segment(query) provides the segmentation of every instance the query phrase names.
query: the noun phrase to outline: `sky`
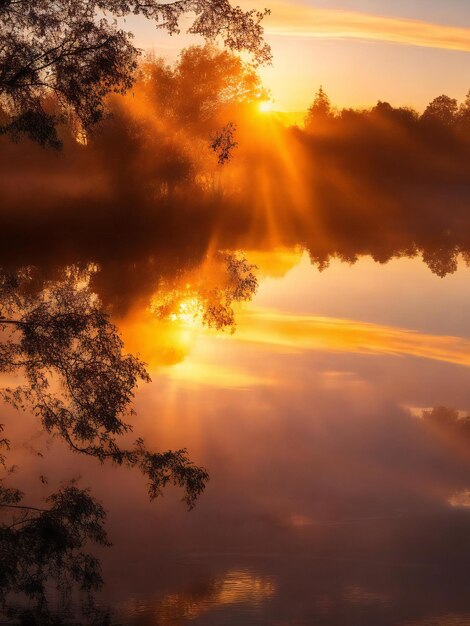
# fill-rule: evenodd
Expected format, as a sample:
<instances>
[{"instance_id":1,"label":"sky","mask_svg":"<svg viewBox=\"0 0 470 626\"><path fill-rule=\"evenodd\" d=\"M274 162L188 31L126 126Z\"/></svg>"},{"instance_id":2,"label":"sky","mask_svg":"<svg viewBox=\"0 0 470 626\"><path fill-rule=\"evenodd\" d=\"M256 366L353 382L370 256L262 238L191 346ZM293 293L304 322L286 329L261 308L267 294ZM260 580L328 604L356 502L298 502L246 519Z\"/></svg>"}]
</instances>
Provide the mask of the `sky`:
<instances>
[{"instance_id":1,"label":"sky","mask_svg":"<svg viewBox=\"0 0 470 626\"><path fill-rule=\"evenodd\" d=\"M395 0L311 0L302 2L289 0L241 0L243 9L268 7L272 13L265 21L266 38L273 48L273 67L261 68L261 74L278 110L294 112L306 110L318 88L321 84L337 107L373 106L378 99L390 101L394 105L408 105L423 111L429 101L443 92L462 101L470 86L470 4L465 0ZM141 46L173 59L181 47L196 41L186 36L170 38L162 33L156 33L149 23L129 21L136 29L136 41Z\"/></svg>"}]
</instances>

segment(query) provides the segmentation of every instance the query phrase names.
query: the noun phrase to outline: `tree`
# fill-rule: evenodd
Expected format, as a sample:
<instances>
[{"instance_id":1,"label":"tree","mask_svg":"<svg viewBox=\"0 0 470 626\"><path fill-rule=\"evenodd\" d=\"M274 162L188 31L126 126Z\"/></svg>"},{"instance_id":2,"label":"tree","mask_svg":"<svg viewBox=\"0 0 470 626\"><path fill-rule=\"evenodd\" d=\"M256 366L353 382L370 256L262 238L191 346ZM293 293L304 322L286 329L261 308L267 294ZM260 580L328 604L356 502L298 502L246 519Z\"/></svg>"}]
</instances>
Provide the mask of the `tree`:
<instances>
[{"instance_id":1,"label":"tree","mask_svg":"<svg viewBox=\"0 0 470 626\"><path fill-rule=\"evenodd\" d=\"M457 120L459 125L461 129L468 132L470 129L470 89L466 96L465 100L460 106L458 110L457 116Z\"/></svg>"},{"instance_id":2,"label":"tree","mask_svg":"<svg viewBox=\"0 0 470 626\"><path fill-rule=\"evenodd\" d=\"M331 108L331 101L321 85L309 109L305 121L305 125L307 128L316 124L325 122L332 118L333 114Z\"/></svg>"},{"instance_id":3,"label":"tree","mask_svg":"<svg viewBox=\"0 0 470 626\"><path fill-rule=\"evenodd\" d=\"M173 34L180 33L180 21L188 12L195 15L188 32L210 39L220 37L224 45L235 51L249 51L257 64L269 62L271 57L269 46L264 42L261 22L267 11L246 11L232 6L229 0L178 0L169 3L153 0L143 3L133 0L45 0L39 3L31 0L0 0L0 108L2 112L0 130L17 138L23 133L43 145L60 146L56 128L59 120L68 116L79 129L87 130L103 117L105 109L104 98L110 92L123 93L132 85L140 51L132 43L132 34L119 27L117 20L131 14L140 15L155 22L157 27ZM53 104L47 99L54 95Z\"/></svg>"},{"instance_id":4,"label":"tree","mask_svg":"<svg viewBox=\"0 0 470 626\"><path fill-rule=\"evenodd\" d=\"M62 439L72 451L131 468L138 468L147 479L150 499L157 498L168 483L184 488L184 500L191 509L209 479L206 470L196 466L189 460L186 450L159 452L149 451L141 438L130 448L123 447L119 440L133 430L125 417L133 415L131 404L138 382L150 380L143 363L137 358L125 353L117 330L103 311L97 296L89 289L94 267L84 269L68 268L58 280L43 282L37 272L29 268L14 273L2 272L0 276L0 372L21 374L24 384L0 390L0 396L16 408L30 411L38 417L47 432ZM0 441L0 507L0 606L10 592L23 593L36 600L40 609L45 606L46 584L49 578L55 579L61 590L76 582L85 592L100 587L101 581L99 561L83 550L89 541L104 545L108 544L104 527L105 511L88 492L72 484L51 495L43 507L31 506L23 502L24 495L10 484L11 477L4 454L10 443L3 437Z\"/></svg>"},{"instance_id":5,"label":"tree","mask_svg":"<svg viewBox=\"0 0 470 626\"><path fill-rule=\"evenodd\" d=\"M405 107L400 107L396 108L384 101L378 101L375 107L372 108L371 112L371 116L377 118L403 124L410 126L414 124L418 118L418 114L413 109Z\"/></svg>"},{"instance_id":6,"label":"tree","mask_svg":"<svg viewBox=\"0 0 470 626\"><path fill-rule=\"evenodd\" d=\"M169 195L184 183L195 182L195 176L209 185L217 169L214 164L223 165L231 159L238 144L236 133L238 125L233 120L244 120L254 104L267 96L256 69L233 52L222 50L211 44L183 49L175 63L171 66L162 59L149 55L139 67L131 98L112 98L109 107L112 115L90 138L89 144L98 146L105 130L108 138L123 130L127 135L126 140L152 151L152 158L140 159L132 150L126 151L126 159L132 168L139 162L139 191L143 189L142 182L149 183ZM123 155L119 153L115 156L123 163Z\"/></svg>"},{"instance_id":7,"label":"tree","mask_svg":"<svg viewBox=\"0 0 470 626\"><path fill-rule=\"evenodd\" d=\"M206 272L202 278L194 274L191 278L192 289L176 286L167 290L162 297L155 297L152 302L151 310L158 317L162 319L177 319L182 317L186 318L199 319L202 324L220 331L227 330L233 334L236 328L235 315L233 304L252 300L258 288L258 281L254 272L258 267L249 263L245 257L237 254L225 252L219 252L213 260L212 276L208 276Z\"/></svg>"},{"instance_id":8,"label":"tree","mask_svg":"<svg viewBox=\"0 0 470 626\"><path fill-rule=\"evenodd\" d=\"M48 433L62 438L73 451L92 456L103 462L108 460L118 465L138 468L147 477L150 498L154 499L169 482L185 488L184 500L190 508L203 490L208 477L206 471L193 465L184 450L174 452L156 453L148 451L140 438L131 449L121 448L117 439L133 430L131 425L125 422L126 415L134 415L130 405L139 381L150 382L149 377L142 362L137 358L123 352L123 345L116 328L109 320L89 286L91 269L80 271L75 268L68 268L61 280L46 283L38 293L30 293L35 275L30 269L15 275L4 274L0 283L0 328L4 332L3 342L0 346L0 372L21 372L26 382L15 388L7 388L1 391L2 398L17 408L31 411L40 418L43 426Z\"/></svg>"},{"instance_id":9,"label":"tree","mask_svg":"<svg viewBox=\"0 0 470 626\"><path fill-rule=\"evenodd\" d=\"M217 157L219 166L224 164L231 159L233 151L238 145L238 143L235 139L236 126L231 121L213 135L210 147Z\"/></svg>"},{"instance_id":10,"label":"tree","mask_svg":"<svg viewBox=\"0 0 470 626\"><path fill-rule=\"evenodd\" d=\"M453 125L456 119L458 108L457 100L449 97L445 95L441 95L433 100L427 107L421 119L426 122L437 123L445 126L449 126Z\"/></svg>"},{"instance_id":11,"label":"tree","mask_svg":"<svg viewBox=\"0 0 470 626\"><path fill-rule=\"evenodd\" d=\"M67 593L75 582L84 593L90 593L102 587L100 564L95 557L82 551L89 542L105 546L109 545L104 527L105 513L101 505L94 500L88 492L71 485L60 490L49 497L43 508L22 505L22 493L0 487L0 511L7 512L0 527L0 550L2 566L0 570L0 607L14 616L16 611L8 607L7 598L10 593L20 594L36 602L35 613L43 618L39 623L46 623L47 607L47 585L53 580L61 591ZM38 623L30 619L29 623Z\"/></svg>"},{"instance_id":12,"label":"tree","mask_svg":"<svg viewBox=\"0 0 470 626\"><path fill-rule=\"evenodd\" d=\"M156 59L149 55L140 66L133 92L137 95L144 95L154 111L174 130L183 128L186 132L191 131L207 138L208 131L212 130L223 114L231 113L234 109L267 98L267 91L263 87L259 76L251 64L245 62L237 55L226 50L222 50L211 44L201 46L190 46L182 51L176 63L172 66L167 65L163 59Z\"/></svg>"}]
</instances>

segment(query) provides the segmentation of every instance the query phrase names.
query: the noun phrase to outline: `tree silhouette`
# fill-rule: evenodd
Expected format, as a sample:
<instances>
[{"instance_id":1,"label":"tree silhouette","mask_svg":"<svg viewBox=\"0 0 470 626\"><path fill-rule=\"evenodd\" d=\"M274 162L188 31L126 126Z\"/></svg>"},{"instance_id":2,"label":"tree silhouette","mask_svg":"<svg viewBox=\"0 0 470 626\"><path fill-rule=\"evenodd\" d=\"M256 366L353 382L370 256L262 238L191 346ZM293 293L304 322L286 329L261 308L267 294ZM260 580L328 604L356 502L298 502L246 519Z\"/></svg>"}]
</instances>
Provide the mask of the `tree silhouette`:
<instances>
[{"instance_id":1,"label":"tree silhouette","mask_svg":"<svg viewBox=\"0 0 470 626\"><path fill-rule=\"evenodd\" d=\"M384 101L378 101L375 107L372 108L371 113L372 118L376 117L380 119L386 120L392 123L397 123L409 126L415 125L419 115L411 108L403 107L396 108Z\"/></svg>"},{"instance_id":2,"label":"tree silhouette","mask_svg":"<svg viewBox=\"0 0 470 626\"><path fill-rule=\"evenodd\" d=\"M211 148L217 156L218 162L221 166L231 159L234 150L238 144L235 139L236 125L230 122L213 135L211 144L210 145Z\"/></svg>"},{"instance_id":3,"label":"tree silhouette","mask_svg":"<svg viewBox=\"0 0 470 626\"><path fill-rule=\"evenodd\" d=\"M445 126L451 126L455 121L458 110L458 105L457 100L449 97L445 95L441 95L433 100L427 107L423 114L421 119L426 122L438 123Z\"/></svg>"},{"instance_id":4,"label":"tree silhouette","mask_svg":"<svg viewBox=\"0 0 470 626\"><path fill-rule=\"evenodd\" d=\"M252 65L245 62L238 56L226 50L221 50L210 43L203 46L191 46L183 50L174 66L167 65L164 60L148 56L140 66L133 92L145 94L146 98L157 111L159 116L170 126L207 137L207 133L214 129L214 123L224 112L229 113L235 107L261 100L267 96L266 90L262 85L260 78Z\"/></svg>"},{"instance_id":5,"label":"tree silhouette","mask_svg":"<svg viewBox=\"0 0 470 626\"><path fill-rule=\"evenodd\" d=\"M470 89L467 94L464 102L462 102L458 109L457 118L458 123L461 129L466 132L470 131Z\"/></svg>"},{"instance_id":6,"label":"tree silhouette","mask_svg":"<svg viewBox=\"0 0 470 626\"><path fill-rule=\"evenodd\" d=\"M324 122L333 117L330 99L321 85L309 109L305 121L305 125L307 128L313 125Z\"/></svg>"},{"instance_id":7,"label":"tree silhouette","mask_svg":"<svg viewBox=\"0 0 470 626\"><path fill-rule=\"evenodd\" d=\"M138 468L147 479L150 499L156 498L169 483L183 487L185 504L191 509L208 480L207 472L190 461L185 450L158 453L147 449L141 438L130 448L121 447L119 438L131 432L133 426L124 420L133 413L131 404L138 382L150 380L143 363L137 358L125 353L117 330L103 311L98 298L91 290L89 283L94 267L83 269L67 268L59 280L44 282L31 267L15 273L2 272L0 276L0 373L21 374L23 384L0 391L2 398L18 409L27 410L38 416L47 433L63 439L72 451L131 468ZM37 601L38 610L46 610L47 580L54 579L58 588L65 591L75 584L88 593L101 586L100 564L97 559L83 550L89 542L108 546L104 525L105 515L103 508L88 492L72 484L51 495L43 507L31 506L23 502L24 495L10 484L12 471L7 466L6 453L10 444L6 438L0 438L0 509L0 605L5 605L8 593L21 593Z\"/></svg>"},{"instance_id":8,"label":"tree silhouette","mask_svg":"<svg viewBox=\"0 0 470 626\"><path fill-rule=\"evenodd\" d=\"M79 489L73 484L48 497L44 508L23 505L20 492L13 496L8 490L0 486L0 510L2 517L0 528L0 553L2 557L0 573L0 607L6 610L8 593L20 594L35 601L36 611L45 612L47 608L47 587L52 580L56 582L57 590L67 593L75 583L84 592L91 593L103 586L99 560L84 551L89 542L101 545L109 545L104 527L105 513L101 505L94 500L87 491Z\"/></svg>"},{"instance_id":9,"label":"tree silhouette","mask_svg":"<svg viewBox=\"0 0 470 626\"><path fill-rule=\"evenodd\" d=\"M236 327L235 314L233 307L233 303L251 301L258 288L258 281L254 271L257 267L249 263L245 257L231 253L217 253L215 261L215 271L212 277L206 274L202 277L193 276L191 289L181 287L176 285L171 289L168 284L161 297L157 296L152 300L151 310L159 319L172 319L182 315L198 319L206 326L221 331L227 330L231 333L235 332Z\"/></svg>"},{"instance_id":10,"label":"tree silhouette","mask_svg":"<svg viewBox=\"0 0 470 626\"><path fill-rule=\"evenodd\" d=\"M51 581L55 581L57 589L67 594L75 583L83 593L91 594L102 586L100 563L96 558L83 550L90 542L104 546L109 545L104 527L105 515L103 507L86 490L78 489L73 483L48 497L43 506L30 506L23 502L24 495L20 490L7 486L6 482L13 468L8 468L3 452L0 456L0 468L4 471L0 477L0 608L9 618L24 617L24 609L8 603L9 594L27 598L35 602L33 613L28 616L27 623L49 623L47 591ZM8 449L10 443L4 437L0 442L0 451Z\"/></svg>"},{"instance_id":11,"label":"tree silhouette","mask_svg":"<svg viewBox=\"0 0 470 626\"><path fill-rule=\"evenodd\" d=\"M3 398L18 409L29 410L39 417L46 431L63 439L73 451L92 456L103 462L108 460L118 465L138 468L148 480L149 495L153 500L169 482L181 486L185 491L184 499L190 509L203 489L208 476L206 471L193 465L184 450L159 453L148 451L143 441L139 438L131 449L120 448L117 438L132 431L132 426L124 421L127 415L134 415L130 406L138 382L150 380L143 363L137 358L123 352L123 345L116 328L109 320L89 286L90 270L81 271L69 268L62 279L47 284L37 293L30 292L34 276L27 270L20 276L4 275L0 287L2 317L0 326L3 330L4 340L0 347L0 372L21 372L26 382L15 388L2 389Z\"/></svg>"},{"instance_id":12,"label":"tree silhouette","mask_svg":"<svg viewBox=\"0 0 470 626\"><path fill-rule=\"evenodd\" d=\"M208 39L220 38L225 46L234 51L248 51L257 63L267 63L271 58L269 46L264 42L261 22L267 11L246 11L232 6L229 0L179 0L169 3L153 0L144 3L126 0L46 0L39 3L28 0L0 0L0 108L3 109L0 130L17 138L23 133L43 145L58 147L60 143L56 129L59 118L70 117L79 131L88 129L104 116L104 97L110 92L122 93L132 85L139 51L132 43L132 34L119 27L117 20L128 15L140 15L155 22L157 27L173 34L180 33L180 20L188 13L194 14L194 19L188 31ZM48 100L54 95L54 103Z\"/></svg>"},{"instance_id":13,"label":"tree silhouette","mask_svg":"<svg viewBox=\"0 0 470 626\"><path fill-rule=\"evenodd\" d=\"M469 439L470 435L470 416L461 417L458 411L448 407L439 406L429 410L423 411L422 416L424 425L429 427L436 432L442 432L449 436L460 439L461 442Z\"/></svg>"}]
</instances>

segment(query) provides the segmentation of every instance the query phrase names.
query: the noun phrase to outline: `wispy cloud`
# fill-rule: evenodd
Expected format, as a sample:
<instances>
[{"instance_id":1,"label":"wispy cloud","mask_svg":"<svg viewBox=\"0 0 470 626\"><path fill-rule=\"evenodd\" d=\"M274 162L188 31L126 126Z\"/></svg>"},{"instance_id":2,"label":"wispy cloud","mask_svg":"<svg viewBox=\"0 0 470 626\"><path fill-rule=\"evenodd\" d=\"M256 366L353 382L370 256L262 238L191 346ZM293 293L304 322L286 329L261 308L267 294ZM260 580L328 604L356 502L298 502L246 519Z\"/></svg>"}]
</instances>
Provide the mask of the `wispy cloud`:
<instances>
[{"instance_id":1,"label":"wispy cloud","mask_svg":"<svg viewBox=\"0 0 470 626\"><path fill-rule=\"evenodd\" d=\"M250 313L246 312L238 318L237 340L263 345L272 350L301 352L311 350L322 350L336 352L348 352L375 355L408 356L440 361L470 367L470 341L465 338L451 336L423 334L416 331L350 320L310 316L289 315L267 310L255 310Z\"/></svg>"},{"instance_id":2,"label":"wispy cloud","mask_svg":"<svg viewBox=\"0 0 470 626\"><path fill-rule=\"evenodd\" d=\"M272 15L266 20L265 27L268 34L303 37L354 38L392 43L470 52L470 28L443 25L417 20L371 15L363 13L333 9L321 9L282 0L273 0L270 4Z\"/></svg>"}]
</instances>

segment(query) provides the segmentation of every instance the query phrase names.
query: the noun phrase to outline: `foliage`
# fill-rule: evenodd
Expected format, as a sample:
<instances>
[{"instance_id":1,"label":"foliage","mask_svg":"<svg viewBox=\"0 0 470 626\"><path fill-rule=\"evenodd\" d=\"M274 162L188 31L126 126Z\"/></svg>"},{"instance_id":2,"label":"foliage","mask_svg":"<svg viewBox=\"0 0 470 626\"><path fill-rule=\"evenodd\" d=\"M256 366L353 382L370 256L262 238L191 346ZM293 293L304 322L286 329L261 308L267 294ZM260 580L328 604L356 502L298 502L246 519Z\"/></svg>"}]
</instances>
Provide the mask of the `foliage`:
<instances>
[{"instance_id":1,"label":"foliage","mask_svg":"<svg viewBox=\"0 0 470 626\"><path fill-rule=\"evenodd\" d=\"M117 330L103 311L99 300L89 287L94 268L67 268L59 280L44 282L33 269L27 268L15 273L2 272L0 279L0 327L2 334L0 349L0 372L17 374L23 378L23 385L1 390L2 398L17 408L31 411L38 416L47 432L63 439L73 451L124 466L138 468L147 479L150 499L156 498L168 483L178 485L185 490L184 500L191 509L209 477L207 472L190 461L185 450L158 453L147 449L141 438L129 450L120 446L119 438L133 430L125 417L134 413L130 407L138 382L150 380L143 363L137 358L125 353ZM3 436L0 440L0 463L4 474L0 480L0 605L4 606L10 593L22 594L36 601L38 610L45 612L39 623L45 623L48 581L54 580L59 590L66 591L75 583L86 593L98 589L102 584L99 561L85 550L88 543L109 545L104 528L105 511L89 492L72 484L51 495L43 507L24 505L22 492L8 484L13 469L7 467L5 454L10 444Z\"/></svg>"},{"instance_id":2,"label":"foliage","mask_svg":"<svg viewBox=\"0 0 470 626\"><path fill-rule=\"evenodd\" d=\"M24 594L28 597L34 599L40 606L46 604L47 582L53 579L62 591L68 591L74 582L86 593L100 588L102 584L99 560L83 551L89 542L101 545L109 545L104 528L105 512L101 505L90 496L89 492L71 485L50 496L46 503L47 509L23 505L20 494L13 500L5 496L5 490L0 487L0 510L3 522L0 526L0 552L2 556L2 567L0 571L0 604L5 604L6 593Z\"/></svg>"},{"instance_id":3,"label":"foliage","mask_svg":"<svg viewBox=\"0 0 470 626\"><path fill-rule=\"evenodd\" d=\"M305 119L305 126L308 127L313 125L316 123L321 123L326 121L334 115L331 108L331 101L321 85L318 91L311 106L309 107L307 115Z\"/></svg>"},{"instance_id":4,"label":"foliage","mask_svg":"<svg viewBox=\"0 0 470 626\"><path fill-rule=\"evenodd\" d=\"M422 117L422 121L438 123L447 126L451 126L456 119L458 111L458 104L456 99L449 97L445 95L441 95L433 100L427 107Z\"/></svg>"},{"instance_id":5,"label":"foliage","mask_svg":"<svg viewBox=\"0 0 470 626\"><path fill-rule=\"evenodd\" d=\"M148 104L158 117L176 130L207 135L207 131L213 130L214 123L220 121L221 114L230 115L234 107L262 100L267 94L255 69L252 65L245 62L238 56L227 50L221 50L212 44L201 46L191 46L183 50L175 64L170 66L163 59L148 56L140 66L134 90L135 95L144 94Z\"/></svg>"},{"instance_id":6,"label":"foliage","mask_svg":"<svg viewBox=\"0 0 470 626\"><path fill-rule=\"evenodd\" d=\"M233 151L237 146L238 144L235 139L236 126L231 122L230 122L222 128L216 135L214 135L210 146L217 156L219 165L222 165L231 159Z\"/></svg>"},{"instance_id":7,"label":"foliage","mask_svg":"<svg viewBox=\"0 0 470 626\"><path fill-rule=\"evenodd\" d=\"M56 130L59 119L71 118L78 130L90 128L103 117L105 110L105 97L109 92L123 93L132 85L140 51L133 44L133 35L119 27L119 20L129 15L140 15L155 22L156 26L173 34L179 33L181 19L188 14L194 14L194 19L188 31L208 39L220 38L225 46L234 51L248 51L257 63L266 63L271 59L269 46L264 43L261 22L267 11L246 11L232 6L229 0L179 0L169 3L153 0L144 3L126 0L45 0L39 3L28 0L0 0L0 104L5 118L0 125L1 132L11 134L14 139L23 133L43 145L60 146Z\"/></svg>"},{"instance_id":8,"label":"foliage","mask_svg":"<svg viewBox=\"0 0 470 626\"><path fill-rule=\"evenodd\" d=\"M453 128L457 130L469 131L470 125L470 92L466 95L466 100L459 105L457 100L446 95L442 95L435 98L429 103L422 115L407 107L394 107L387 102L379 101L370 111L366 110L361 111L350 109L345 109L335 115L330 99L321 85L305 118L305 125L308 130L315 130L315 124L328 121L336 122L337 126L342 122L364 121L371 117L380 118L410 126L415 125L445 129Z\"/></svg>"},{"instance_id":9,"label":"foliage","mask_svg":"<svg viewBox=\"0 0 470 626\"><path fill-rule=\"evenodd\" d=\"M467 132L470 131L470 90L466 96L465 101L460 104L457 115L457 120L460 127Z\"/></svg>"},{"instance_id":10,"label":"foliage","mask_svg":"<svg viewBox=\"0 0 470 626\"><path fill-rule=\"evenodd\" d=\"M237 302L250 301L258 289L258 281L254 272L257 267L251 264L242 256L231 253L218 253L212 273L206 269L202 280L195 275L189 288L182 289L176 286L172 289L167 287L162 290L163 294L154 298L151 307L153 314L162 319L185 319L190 318L192 322L197 319L210 328L235 332L236 325L233 304Z\"/></svg>"},{"instance_id":11,"label":"foliage","mask_svg":"<svg viewBox=\"0 0 470 626\"><path fill-rule=\"evenodd\" d=\"M232 306L234 302L250 301L258 289L258 281L253 271L256 267L248 262L245 258L241 258L231 254L222 255L226 265L227 275L224 287L216 287L205 296L203 322L208 326L220 330L229 327L233 333L235 329L235 318Z\"/></svg>"},{"instance_id":12,"label":"foliage","mask_svg":"<svg viewBox=\"0 0 470 626\"><path fill-rule=\"evenodd\" d=\"M89 286L90 268L82 272L70 267L61 280L47 283L38 292L30 291L35 274L25 272L21 277L5 274L0 285L2 319L0 324L5 336L0 351L0 371L22 373L26 382L18 387L3 389L3 398L17 408L32 411L39 417L46 431L63 439L72 450L95 457L102 462L108 460L118 465L138 468L147 477L150 498L154 499L169 482L185 488L184 500L191 509L202 490L208 477L206 471L193 465L184 450L161 453L149 452L140 438L130 450L121 448L117 439L133 429L124 419L134 413L130 407L138 382L150 380L143 363L137 358L123 352L123 345L116 328L109 320Z\"/></svg>"},{"instance_id":13,"label":"foliage","mask_svg":"<svg viewBox=\"0 0 470 626\"><path fill-rule=\"evenodd\" d=\"M134 206L136 196L150 195L152 199L152 211L156 209L154 198L161 200L178 192L187 185L202 183L210 188L220 172L220 166L230 161L238 142L238 121L244 119L266 93L254 68L234 54L208 44L203 46L192 46L182 52L176 62L170 66L164 59L148 56L139 67L138 76L131 93L124 97L109 97L108 108L111 114L89 137L85 150L67 135L67 129L60 128L64 138L66 155L61 155L62 163L71 152L87 154L89 159L105 159L107 176L114 177L115 171L119 172L111 184L118 197L114 203L121 202L133 181L139 182L131 192Z\"/></svg>"}]
</instances>

